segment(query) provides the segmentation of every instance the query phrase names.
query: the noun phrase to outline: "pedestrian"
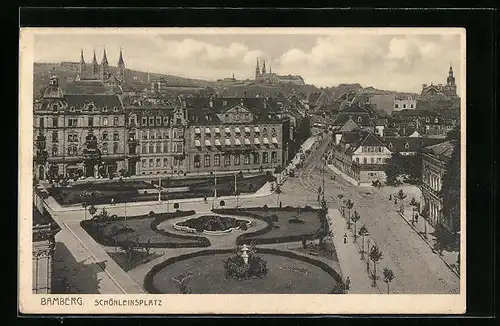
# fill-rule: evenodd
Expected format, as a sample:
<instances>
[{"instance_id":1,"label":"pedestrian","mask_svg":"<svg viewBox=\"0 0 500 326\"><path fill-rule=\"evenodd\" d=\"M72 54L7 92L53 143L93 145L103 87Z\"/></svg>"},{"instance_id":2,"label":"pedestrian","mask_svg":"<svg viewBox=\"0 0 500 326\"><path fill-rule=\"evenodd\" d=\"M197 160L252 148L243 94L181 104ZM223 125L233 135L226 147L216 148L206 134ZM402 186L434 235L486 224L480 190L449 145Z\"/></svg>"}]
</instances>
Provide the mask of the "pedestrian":
<instances>
[{"instance_id":1,"label":"pedestrian","mask_svg":"<svg viewBox=\"0 0 500 326\"><path fill-rule=\"evenodd\" d=\"M351 282L349 276L348 276L345 281L345 289L347 293L350 289L350 284Z\"/></svg>"},{"instance_id":2,"label":"pedestrian","mask_svg":"<svg viewBox=\"0 0 500 326\"><path fill-rule=\"evenodd\" d=\"M279 204L279 208L282 208L282 201L280 201Z\"/></svg>"},{"instance_id":3,"label":"pedestrian","mask_svg":"<svg viewBox=\"0 0 500 326\"><path fill-rule=\"evenodd\" d=\"M204 197L204 202L207 203L207 198L205 194L204 196L203 199Z\"/></svg>"},{"instance_id":4,"label":"pedestrian","mask_svg":"<svg viewBox=\"0 0 500 326\"><path fill-rule=\"evenodd\" d=\"M111 198L111 206L114 206L114 198Z\"/></svg>"},{"instance_id":5,"label":"pedestrian","mask_svg":"<svg viewBox=\"0 0 500 326\"><path fill-rule=\"evenodd\" d=\"M397 204L397 199L395 199L394 202L394 204Z\"/></svg>"},{"instance_id":6,"label":"pedestrian","mask_svg":"<svg viewBox=\"0 0 500 326\"><path fill-rule=\"evenodd\" d=\"M415 215L415 221L418 223L419 214L417 212Z\"/></svg>"},{"instance_id":7,"label":"pedestrian","mask_svg":"<svg viewBox=\"0 0 500 326\"><path fill-rule=\"evenodd\" d=\"M389 197L389 201L392 201L392 195L390 193Z\"/></svg>"},{"instance_id":8,"label":"pedestrian","mask_svg":"<svg viewBox=\"0 0 500 326\"><path fill-rule=\"evenodd\" d=\"M347 235L345 232L343 237L344 241L344 244L348 243L347 242Z\"/></svg>"}]
</instances>

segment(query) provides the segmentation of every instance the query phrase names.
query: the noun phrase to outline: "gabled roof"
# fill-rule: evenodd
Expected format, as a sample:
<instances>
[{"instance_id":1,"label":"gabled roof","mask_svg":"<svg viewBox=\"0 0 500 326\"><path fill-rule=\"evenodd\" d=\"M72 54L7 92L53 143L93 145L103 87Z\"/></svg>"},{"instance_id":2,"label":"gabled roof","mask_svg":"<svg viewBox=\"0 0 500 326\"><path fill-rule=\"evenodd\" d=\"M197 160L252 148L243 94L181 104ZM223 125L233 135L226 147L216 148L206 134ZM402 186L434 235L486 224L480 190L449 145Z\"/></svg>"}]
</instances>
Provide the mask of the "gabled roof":
<instances>
[{"instance_id":1,"label":"gabled roof","mask_svg":"<svg viewBox=\"0 0 500 326\"><path fill-rule=\"evenodd\" d=\"M362 112L357 114L353 113L346 113L341 111L337 115L333 123L334 125L339 126L343 125L350 119L351 119L359 125L362 126L372 126L374 122L370 119L368 114Z\"/></svg>"},{"instance_id":2,"label":"gabled roof","mask_svg":"<svg viewBox=\"0 0 500 326\"><path fill-rule=\"evenodd\" d=\"M425 152L438 157L441 159L446 161L450 159L452 154L454 150L457 145L455 141L444 141L446 142L441 142L437 144L429 146L424 149Z\"/></svg>"},{"instance_id":3,"label":"gabled roof","mask_svg":"<svg viewBox=\"0 0 500 326\"><path fill-rule=\"evenodd\" d=\"M433 145L441 141L440 140L434 139L425 138L403 137L385 137L384 141L388 149L394 152L417 152L427 146Z\"/></svg>"},{"instance_id":4,"label":"gabled roof","mask_svg":"<svg viewBox=\"0 0 500 326\"><path fill-rule=\"evenodd\" d=\"M440 115L436 112L429 110L404 109L406 110L397 111L393 111L392 114L393 117L436 117Z\"/></svg>"},{"instance_id":5,"label":"gabled roof","mask_svg":"<svg viewBox=\"0 0 500 326\"><path fill-rule=\"evenodd\" d=\"M122 108L122 103L117 95L109 94L68 94L64 96L65 101L67 102L69 107L73 106L76 107L81 107L90 102L93 102L96 107L99 108L106 107L110 108L115 107Z\"/></svg>"},{"instance_id":6,"label":"gabled roof","mask_svg":"<svg viewBox=\"0 0 500 326\"><path fill-rule=\"evenodd\" d=\"M340 130L340 132L348 132L356 130L361 128L351 119L349 119L342 127Z\"/></svg>"}]
</instances>

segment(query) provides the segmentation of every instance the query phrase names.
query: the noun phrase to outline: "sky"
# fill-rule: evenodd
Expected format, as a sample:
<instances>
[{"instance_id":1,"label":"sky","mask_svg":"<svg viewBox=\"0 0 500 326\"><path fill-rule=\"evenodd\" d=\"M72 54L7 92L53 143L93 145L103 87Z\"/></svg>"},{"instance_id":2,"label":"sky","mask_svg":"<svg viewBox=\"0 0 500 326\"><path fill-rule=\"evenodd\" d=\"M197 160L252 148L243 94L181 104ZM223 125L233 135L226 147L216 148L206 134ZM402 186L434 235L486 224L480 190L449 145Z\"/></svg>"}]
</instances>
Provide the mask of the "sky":
<instances>
[{"instance_id":1,"label":"sky","mask_svg":"<svg viewBox=\"0 0 500 326\"><path fill-rule=\"evenodd\" d=\"M34 39L34 62L79 61L81 48L87 63L91 62L94 49L100 63L105 47L110 65L116 65L122 47L126 68L155 73L162 73L207 80L214 80L234 76L238 79L254 78L257 59L266 61L267 69L279 74L301 75L307 84L313 84L319 87L334 86L343 83L359 83L365 87L371 86L381 89L409 92L420 92L423 84L446 83L450 63L454 68L457 85L460 89L460 66L463 54L460 35L447 33L397 33L387 34L336 32L307 33L283 34L261 30L254 33L237 34L209 33L129 33L125 34L101 33L45 33L36 35Z\"/></svg>"}]
</instances>

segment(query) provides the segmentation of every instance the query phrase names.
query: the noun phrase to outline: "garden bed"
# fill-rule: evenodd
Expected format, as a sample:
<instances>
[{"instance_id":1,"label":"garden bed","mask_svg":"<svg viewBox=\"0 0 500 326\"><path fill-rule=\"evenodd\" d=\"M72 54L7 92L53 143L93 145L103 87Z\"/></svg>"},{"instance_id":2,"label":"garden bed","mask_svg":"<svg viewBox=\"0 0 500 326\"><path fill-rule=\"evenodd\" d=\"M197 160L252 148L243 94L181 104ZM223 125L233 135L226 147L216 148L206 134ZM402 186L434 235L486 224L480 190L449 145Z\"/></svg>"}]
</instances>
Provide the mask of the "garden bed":
<instances>
[{"instance_id":1,"label":"garden bed","mask_svg":"<svg viewBox=\"0 0 500 326\"><path fill-rule=\"evenodd\" d=\"M109 246L123 246L131 243L135 243L141 247L158 248L204 247L210 246L210 242L207 238L194 236L182 235L171 233L158 229L157 226L165 220L184 216L194 215L195 211L187 211L185 212L180 211L173 213L167 213L159 214L154 216L150 215L127 217L126 221L122 218L105 222L97 222L89 220L80 222L82 227L94 240L102 245Z\"/></svg>"},{"instance_id":2,"label":"garden bed","mask_svg":"<svg viewBox=\"0 0 500 326\"><path fill-rule=\"evenodd\" d=\"M175 294L182 293L217 294L299 294L332 293L342 281L338 273L326 264L322 262L292 253L272 249L258 248L256 255L263 258L267 263L268 271L266 275L261 278L254 278L238 280L225 277L224 263L226 259L234 255L234 250L207 250L174 257L166 260L152 268L146 276L144 286L147 292L156 294L165 293Z\"/></svg>"},{"instance_id":3,"label":"garden bed","mask_svg":"<svg viewBox=\"0 0 500 326\"><path fill-rule=\"evenodd\" d=\"M237 244L249 243L252 242L256 244L265 244L289 242L301 241L303 239L313 239L317 238L321 235L327 235L328 229L324 212L321 210L308 207L299 209L291 207L279 208L259 208L229 209L221 209L213 210L214 213L225 214L229 214L239 216L248 216L265 221L268 225L264 228L260 230L243 234L237 237Z\"/></svg>"}]
</instances>

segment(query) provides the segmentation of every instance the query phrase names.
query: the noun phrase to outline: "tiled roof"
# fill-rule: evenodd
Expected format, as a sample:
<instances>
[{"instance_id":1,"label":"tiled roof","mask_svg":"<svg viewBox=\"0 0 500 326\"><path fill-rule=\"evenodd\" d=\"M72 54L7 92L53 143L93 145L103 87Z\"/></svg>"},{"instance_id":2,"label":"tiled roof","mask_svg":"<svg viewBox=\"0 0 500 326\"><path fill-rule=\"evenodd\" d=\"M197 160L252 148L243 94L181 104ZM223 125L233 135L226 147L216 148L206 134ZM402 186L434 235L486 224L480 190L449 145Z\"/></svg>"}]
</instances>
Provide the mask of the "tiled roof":
<instances>
[{"instance_id":1,"label":"tiled roof","mask_svg":"<svg viewBox=\"0 0 500 326\"><path fill-rule=\"evenodd\" d=\"M433 111L427 110L425 110L405 109L407 110L395 111L393 111L392 114L395 117L402 116L400 117L406 116L410 116L431 117L435 117L439 116L439 114Z\"/></svg>"},{"instance_id":2,"label":"tiled roof","mask_svg":"<svg viewBox=\"0 0 500 326\"><path fill-rule=\"evenodd\" d=\"M69 94L64 96L65 101L68 103L68 106L81 107L85 104L90 103L88 102L93 102L95 106L99 108L106 107L110 108L115 107L122 108L122 103L117 95L107 94Z\"/></svg>"},{"instance_id":3,"label":"tiled roof","mask_svg":"<svg viewBox=\"0 0 500 326\"><path fill-rule=\"evenodd\" d=\"M427 146L433 145L439 142L441 140L424 138L402 137L385 137L384 141L388 149L394 152L418 152L423 148Z\"/></svg>"},{"instance_id":4,"label":"tiled roof","mask_svg":"<svg viewBox=\"0 0 500 326\"><path fill-rule=\"evenodd\" d=\"M455 142L451 141L447 141L436 144L424 148L427 153L429 153L439 157L448 159L452 157L451 156L454 150L457 145Z\"/></svg>"},{"instance_id":5,"label":"tiled roof","mask_svg":"<svg viewBox=\"0 0 500 326\"><path fill-rule=\"evenodd\" d=\"M359 125L365 126L369 126L373 125L373 121L369 118L369 116L366 112L362 112L357 114L353 113L351 113L341 112L343 111L339 112L334 121L334 125L341 126L339 125L343 125L350 119L351 119Z\"/></svg>"}]
</instances>

